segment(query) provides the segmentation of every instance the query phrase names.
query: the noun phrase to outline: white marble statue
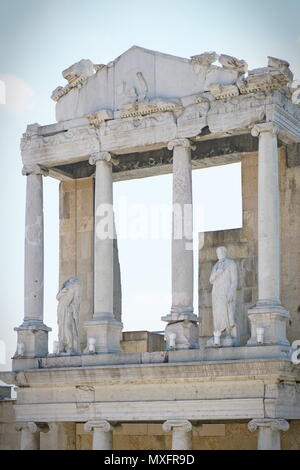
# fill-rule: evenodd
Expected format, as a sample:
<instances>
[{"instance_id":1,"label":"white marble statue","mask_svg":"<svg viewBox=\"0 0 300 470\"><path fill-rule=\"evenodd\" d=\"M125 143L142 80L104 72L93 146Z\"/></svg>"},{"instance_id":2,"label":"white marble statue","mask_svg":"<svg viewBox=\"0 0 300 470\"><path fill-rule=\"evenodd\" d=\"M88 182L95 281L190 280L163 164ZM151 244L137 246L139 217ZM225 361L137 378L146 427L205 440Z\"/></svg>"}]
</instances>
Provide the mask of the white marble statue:
<instances>
[{"instance_id":1,"label":"white marble statue","mask_svg":"<svg viewBox=\"0 0 300 470\"><path fill-rule=\"evenodd\" d=\"M79 320L80 299L81 295L80 282L77 278L72 277L64 282L56 297L58 301L57 317L58 325L59 353L76 354L80 353L78 328Z\"/></svg>"},{"instance_id":2,"label":"white marble statue","mask_svg":"<svg viewBox=\"0 0 300 470\"><path fill-rule=\"evenodd\" d=\"M238 280L236 263L234 261L227 258L227 251L225 247L218 247L216 251L217 255L219 261L214 266L210 278L210 283L213 284L212 293L212 306L215 344L220 346L220 339L223 332L226 331L228 338L236 336L236 324L235 317L236 295Z\"/></svg>"}]
</instances>

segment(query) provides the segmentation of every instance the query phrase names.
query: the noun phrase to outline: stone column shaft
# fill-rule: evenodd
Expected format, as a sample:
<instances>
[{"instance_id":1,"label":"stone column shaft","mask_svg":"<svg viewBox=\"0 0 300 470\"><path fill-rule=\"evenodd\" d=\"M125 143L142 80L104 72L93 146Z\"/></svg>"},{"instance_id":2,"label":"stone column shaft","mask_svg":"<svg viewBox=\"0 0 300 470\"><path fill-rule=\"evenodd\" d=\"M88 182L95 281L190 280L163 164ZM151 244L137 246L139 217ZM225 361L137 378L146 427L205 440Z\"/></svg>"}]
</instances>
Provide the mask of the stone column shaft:
<instances>
[{"instance_id":1,"label":"stone column shaft","mask_svg":"<svg viewBox=\"0 0 300 470\"><path fill-rule=\"evenodd\" d=\"M251 345L258 344L258 337L261 344L272 344L289 345L286 335L286 324L289 314L281 305L280 296L280 278L281 274L280 263L280 199L279 176L279 162L277 144L277 128L271 121L263 124L256 125L252 130L252 135L259 138L258 167L258 299L255 306L249 310L249 318L251 325L251 337L247 344Z\"/></svg>"},{"instance_id":2,"label":"stone column shaft","mask_svg":"<svg viewBox=\"0 0 300 470\"><path fill-rule=\"evenodd\" d=\"M179 139L169 143L168 148L173 150L173 200L172 235L172 302L171 313L179 314L184 313L193 313L193 212L192 189L191 150L191 145L187 139Z\"/></svg>"},{"instance_id":3,"label":"stone column shaft","mask_svg":"<svg viewBox=\"0 0 300 470\"><path fill-rule=\"evenodd\" d=\"M289 430L289 423L283 419L266 419L255 419L248 423L248 429L252 432L259 429L258 438L258 445L257 450L281 450L281 439L280 432Z\"/></svg>"},{"instance_id":4,"label":"stone column shaft","mask_svg":"<svg viewBox=\"0 0 300 470\"><path fill-rule=\"evenodd\" d=\"M193 283L194 277L193 254L193 212L192 189L191 145L188 139L175 139L169 143L168 149L173 151L173 203L172 238L172 304L170 314L161 318L168 323L165 330L165 336L167 349L191 349L199 347L198 317L194 314L193 299Z\"/></svg>"},{"instance_id":5,"label":"stone column shaft","mask_svg":"<svg viewBox=\"0 0 300 470\"><path fill-rule=\"evenodd\" d=\"M258 126L253 129L252 134L259 135L258 176L258 294L260 302L280 304L280 216L278 160L277 137L276 130L271 123L267 125Z\"/></svg>"},{"instance_id":6,"label":"stone column shaft","mask_svg":"<svg viewBox=\"0 0 300 470\"><path fill-rule=\"evenodd\" d=\"M48 351L48 332L52 330L43 324L44 284L44 233L43 210L43 176L48 174L47 170L43 170L39 165L34 165L29 167L24 167L22 172L26 177L26 199L25 230L25 253L24 276L24 317L23 324L14 330L18 332L18 343L16 356L35 357L39 357L47 355Z\"/></svg>"},{"instance_id":7,"label":"stone column shaft","mask_svg":"<svg viewBox=\"0 0 300 470\"><path fill-rule=\"evenodd\" d=\"M95 352L100 353L121 352L120 342L121 338L122 323L116 320L114 313L114 244L115 232L113 210L113 193L112 170L113 159L108 152L100 152L90 157L90 164L96 164L95 199L95 207L94 262L94 311L92 320L85 322L87 330L87 342L92 338L95 345ZM89 353L88 346L85 352Z\"/></svg>"},{"instance_id":8,"label":"stone column shaft","mask_svg":"<svg viewBox=\"0 0 300 470\"><path fill-rule=\"evenodd\" d=\"M26 204L25 227L25 255L24 278L24 322L28 323L32 322L35 324L38 322L43 323L44 282L44 231L43 208L43 175L48 174L38 166L32 167L24 167L23 174L27 176L26 187Z\"/></svg>"},{"instance_id":9,"label":"stone column shaft","mask_svg":"<svg viewBox=\"0 0 300 470\"><path fill-rule=\"evenodd\" d=\"M113 447L112 442L112 434L113 428L108 421L91 421L84 424L84 428L86 432L93 431L93 450L112 450Z\"/></svg>"},{"instance_id":10,"label":"stone column shaft","mask_svg":"<svg viewBox=\"0 0 300 470\"><path fill-rule=\"evenodd\" d=\"M170 420L163 423L163 428L164 432L170 432L172 429L172 450L192 450L192 425L189 421L185 420Z\"/></svg>"},{"instance_id":11,"label":"stone column shaft","mask_svg":"<svg viewBox=\"0 0 300 470\"><path fill-rule=\"evenodd\" d=\"M113 317L113 232L105 238L101 234L103 215L113 225L113 194L112 171L112 165L110 153L103 153L99 158L91 157L96 165L95 204L95 227L94 250L94 317ZM108 226L108 233L110 229Z\"/></svg>"}]
</instances>

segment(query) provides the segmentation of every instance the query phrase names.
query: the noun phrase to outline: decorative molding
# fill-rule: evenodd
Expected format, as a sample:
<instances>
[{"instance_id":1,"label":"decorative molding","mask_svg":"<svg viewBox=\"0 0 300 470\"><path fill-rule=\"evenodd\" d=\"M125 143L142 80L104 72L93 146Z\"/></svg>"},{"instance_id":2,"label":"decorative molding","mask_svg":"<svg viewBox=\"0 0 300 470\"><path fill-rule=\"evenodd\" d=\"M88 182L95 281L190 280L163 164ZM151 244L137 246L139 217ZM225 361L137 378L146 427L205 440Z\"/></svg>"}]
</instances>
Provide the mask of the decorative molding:
<instances>
[{"instance_id":1,"label":"decorative molding","mask_svg":"<svg viewBox=\"0 0 300 470\"><path fill-rule=\"evenodd\" d=\"M145 116L150 114L166 112L170 111L173 112L182 110L182 106L176 103L163 100L159 99L156 99L150 102L138 102L125 104L122 106L120 111L115 113L117 117L123 118L136 117L140 117Z\"/></svg>"},{"instance_id":2,"label":"decorative molding","mask_svg":"<svg viewBox=\"0 0 300 470\"><path fill-rule=\"evenodd\" d=\"M94 74L95 70L97 71L99 68L98 64L95 68L93 63L89 60L84 59L72 65L63 71L62 74L65 79L68 80L68 84L64 87L60 86L55 89L52 93L51 98L57 102L63 96L70 92L72 89L77 88L77 89L81 88L88 78Z\"/></svg>"},{"instance_id":3,"label":"decorative molding","mask_svg":"<svg viewBox=\"0 0 300 470\"><path fill-rule=\"evenodd\" d=\"M101 110L91 114L89 114L85 116L88 120L90 124L96 128L99 128L101 124L108 120L114 119L113 118L113 112L110 110Z\"/></svg>"},{"instance_id":4,"label":"decorative molding","mask_svg":"<svg viewBox=\"0 0 300 470\"><path fill-rule=\"evenodd\" d=\"M231 98L237 96L239 96L240 93L238 87L234 85L233 85L212 84L209 88L211 93L216 100L230 99Z\"/></svg>"}]
</instances>

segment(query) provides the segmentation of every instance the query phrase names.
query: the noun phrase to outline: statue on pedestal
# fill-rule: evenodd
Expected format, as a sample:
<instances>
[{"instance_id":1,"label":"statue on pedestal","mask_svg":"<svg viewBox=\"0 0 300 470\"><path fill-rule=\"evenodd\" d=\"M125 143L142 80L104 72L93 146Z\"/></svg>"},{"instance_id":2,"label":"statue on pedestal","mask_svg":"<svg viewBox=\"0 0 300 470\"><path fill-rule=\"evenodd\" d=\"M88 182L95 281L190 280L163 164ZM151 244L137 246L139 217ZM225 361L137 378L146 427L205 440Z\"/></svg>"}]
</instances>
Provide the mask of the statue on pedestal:
<instances>
[{"instance_id":1,"label":"statue on pedestal","mask_svg":"<svg viewBox=\"0 0 300 470\"><path fill-rule=\"evenodd\" d=\"M214 266L210 278L210 283L213 284L212 293L212 305L214 332L213 344L216 346L221 346L221 337L223 332L226 332L226 336L222 343L229 346L233 346L237 337L235 316L237 287L238 283L237 267L235 261L227 258L227 251L225 247L218 247L216 251L217 253L218 261Z\"/></svg>"},{"instance_id":2,"label":"statue on pedestal","mask_svg":"<svg viewBox=\"0 0 300 470\"><path fill-rule=\"evenodd\" d=\"M81 291L79 279L72 277L64 282L56 297L58 301L57 317L58 325L59 354L63 353L72 354L80 354L79 337L78 327L79 323L79 315Z\"/></svg>"}]
</instances>

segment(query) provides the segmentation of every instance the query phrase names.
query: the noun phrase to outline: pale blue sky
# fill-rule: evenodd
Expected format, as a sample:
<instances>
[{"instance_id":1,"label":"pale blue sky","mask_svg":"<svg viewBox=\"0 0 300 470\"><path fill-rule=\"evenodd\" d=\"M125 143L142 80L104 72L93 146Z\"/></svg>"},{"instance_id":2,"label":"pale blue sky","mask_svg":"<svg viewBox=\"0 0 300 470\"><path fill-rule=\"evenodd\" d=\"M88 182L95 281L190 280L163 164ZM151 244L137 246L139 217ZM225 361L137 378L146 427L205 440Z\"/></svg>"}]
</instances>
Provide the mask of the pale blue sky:
<instances>
[{"instance_id":1,"label":"pale blue sky","mask_svg":"<svg viewBox=\"0 0 300 470\"><path fill-rule=\"evenodd\" d=\"M20 175L22 167L19 148L20 138L28 123L46 124L55 122L54 103L50 98L52 90L64 83L60 71L82 58L88 58L97 63L107 63L135 44L146 48L184 57L210 50L237 56L246 60L250 68L267 65L267 55L279 57L289 61L296 78L300 79L300 2L296 0L253 0L247 3L236 0L217 0L210 2L199 0L108 0L0 0L0 79L7 83L7 104L0 104L0 156L1 160L0 185L1 190L0 207L2 226L0 234L1 263L2 271L0 275L1 295L0 340L5 342L7 351L6 364L0 364L0 369L8 368L16 343L16 333L12 330L23 320L23 255L25 187L26 179ZM122 265L125 329L161 329L160 316L166 314L170 306L170 245L168 241L136 242L120 241L120 256ZM193 172L195 201L204 206L204 230L234 227L240 225L239 165ZM45 185L45 321L50 327L56 328L57 261L58 257L57 182L46 178ZM133 203L137 198L149 205L155 193L157 202L168 203L171 197L171 176L162 176L155 179L139 180L115 185L115 200L125 194ZM227 198L219 196L223 187ZM229 177L231 182L229 189L226 182ZM56 333L50 337L51 346Z\"/></svg>"}]
</instances>

